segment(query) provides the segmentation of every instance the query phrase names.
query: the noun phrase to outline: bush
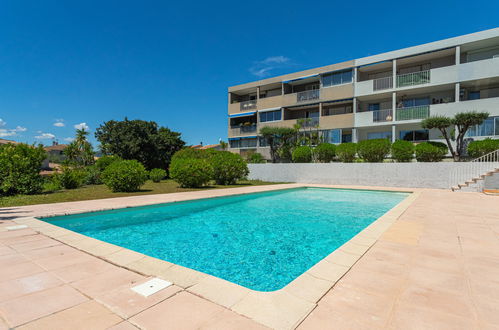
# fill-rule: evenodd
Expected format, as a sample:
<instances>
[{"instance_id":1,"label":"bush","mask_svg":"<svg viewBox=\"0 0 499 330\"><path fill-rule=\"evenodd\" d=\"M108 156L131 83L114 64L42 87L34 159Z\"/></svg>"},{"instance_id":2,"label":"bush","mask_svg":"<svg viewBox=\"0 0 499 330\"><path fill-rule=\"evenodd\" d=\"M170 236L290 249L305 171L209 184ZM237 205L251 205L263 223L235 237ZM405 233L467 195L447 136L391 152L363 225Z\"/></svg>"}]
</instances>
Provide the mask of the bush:
<instances>
[{"instance_id":1,"label":"bush","mask_svg":"<svg viewBox=\"0 0 499 330\"><path fill-rule=\"evenodd\" d=\"M108 166L117 161L122 160L120 157L116 156L103 156L96 160L95 166L99 169L99 171L103 172Z\"/></svg>"},{"instance_id":2,"label":"bush","mask_svg":"<svg viewBox=\"0 0 499 330\"><path fill-rule=\"evenodd\" d=\"M213 175L213 168L207 159L199 159L179 158L174 156L170 165L170 177L178 183L179 183L181 187L186 187L190 188L195 187L199 187L208 183Z\"/></svg>"},{"instance_id":3,"label":"bush","mask_svg":"<svg viewBox=\"0 0 499 330\"><path fill-rule=\"evenodd\" d=\"M487 139L479 141L474 141L470 142L467 149L468 153L469 156L473 158L477 158L494 151L498 149L499 149L499 140L495 139L495 140L488 138Z\"/></svg>"},{"instance_id":4,"label":"bush","mask_svg":"<svg viewBox=\"0 0 499 330\"><path fill-rule=\"evenodd\" d=\"M356 143L348 142L350 143L343 143L339 144L336 148L336 154L338 158L341 162L350 163L354 161L355 159L356 154L357 150L357 146Z\"/></svg>"},{"instance_id":5,"label":"bush","mask_svg":"<svg viewBox=\"0 0 499 330\"><path fill-rule=\"evenodd\" d=\"M135 160L122 160L114 162L107 167L102 174L103 183L114 192L130 192L139 190L141 186L145 183L148 177L147 172L142 164Z\"/></svg>"},{"instance_id":6,"label":"bush","mask_svg":"<svg viewBox=\"0 0 499 330\"><path fill-rule=\"evenodd\" d=\"M162 179L166 177L166 173L167 174L165 170L158 168L154 168L156 169L152 169L149 173L149 177L152 181L157 183L161 181Z\"/></svg>"},{"instance_id":7,"label":"bush","mask_svg":"<svg viewBox=\"0 0 499 330\"><path fill-rule=\"evenodd\" d=\"M43 185L43 191L46 192L54 192L62 189L62 187L56 175L52 175L51 177L46 178L46 179Z\"/></svg>"},{"instance_id":8,"label":"bush","mask_svg":"<svg viewBox=\"0 0 499 330\"><path fill-rule=\"evenodd\" d=\"M177 159L207 159L211 158L214 154L218 153L218 151L211 149L204 150L202 149L185 148L183 149L178 151L173 155L172 160Z\"/></svg>"},{"instance_id":9,"label":"bush","mask_svg":"<svg viewBox=\"0 0 499 330\"><path fill-rule=\"evenodd\" d=\"M85 168L86 174L85 184L90 185L97 185L102 184L101 176L101 172L97 166L96 165L92 165Z\"/></svg>"},{"instance_id":10,"label":"bush","mask_svg":"<svg viewBox=\"0 0 499 330\"><path fill-rule=\"evenodd\" d=\"M332 161L333 161L336 154L336 147L334 144L328 143L321 143L315 148L314 152L316 156L317 162L328 163Z\"/></svg>"},{"instance_id":11,"label":"bush","mask_svg":"<svg viewBox=\"0 0 499 330\"><path fill-rule=\"evenodd\" d=\"M391 152L392 158L398 162L408 162L412 160L414 153L414 147L413 143L408 141L402 140L397 140L392 144L391 148Z\"/></svg>"},{"instance_id":12,"label":"bush","mask_svg":"<svg viewBox=\"0 0 499 330\"><path fill-rule=\"evenodd\" d=\"M8 144L0 146L0 195L33 194L41 192L43 188L44 180L40 175L40 171L42 163L46 156L46 154L42 146L35 147L25 144Z\"/></svg>"},{"instance_id":13,"label":"bush","mask_svg":"<svg viewBox=\"0 0 499 330\"><path fill-rule=\"evenodd\" d=\"M357 148L358 153L359 157L363 159L367 162L382 162L389 155L390 151L391 142L387 139L372 139L370 140L365 140L358 143Z\"/></svg>"},{"instance_id":14,"label":"bush","mask_svg":"<svg viewBox=\"0 0 499 330\"><path fill-rule=\"evenodd\" d=\"M86 182L87 174L85 170L77 168L73 168L65 166L63 166L61 172L56 172L53 176L53 180L57 180L61 188L68 189L75 189L80 187Z\"/></svg>"},{"instance_id":15,"label":"bush","mask_svg":"<svg viewBox=\"0 0 499 330\"><path fill-rule=\"evenodd\" d=\"M221 151L216 154L211 158L210 162L213 168L213 178L217 184L223 185L234 184L239 180L245 178L249 173L248 167L246 163L242 157L238 154L233 153L226 151Z\"/></svg>"},{"instance_id":16,"label":"bush","mask_svg":"<svg viewBox=\"0 0 499 330\"><path fill-rule=\"evenodd\" d=\"M312 160L312 150L310 147L306 146L300 146L296 148L295 148L292 153L292 158L293 162L298 163L310 163Z\"/></svg>"},{"instance_id":17,"label":"bush","mask_svg":"<svg viewBox=\"0 0 499 330\"><path fill-rule=\"evenodd\" d=\"M415 148L415 152L416 158L418 162L439 162L444 158L448 151L447 147L444 143L436 142L424 142L419 144Z\"/></svg>"},{"instance_id":18,"label":"bush","mask_svg":"<svg viewBox=\"0 0 499 330\"><path fill-rule=\"evenodd\" d=\"M249 163L265 163L266 161L262 154L254 152L247 154L246 161Z\"/></svg>"}]
</instances>

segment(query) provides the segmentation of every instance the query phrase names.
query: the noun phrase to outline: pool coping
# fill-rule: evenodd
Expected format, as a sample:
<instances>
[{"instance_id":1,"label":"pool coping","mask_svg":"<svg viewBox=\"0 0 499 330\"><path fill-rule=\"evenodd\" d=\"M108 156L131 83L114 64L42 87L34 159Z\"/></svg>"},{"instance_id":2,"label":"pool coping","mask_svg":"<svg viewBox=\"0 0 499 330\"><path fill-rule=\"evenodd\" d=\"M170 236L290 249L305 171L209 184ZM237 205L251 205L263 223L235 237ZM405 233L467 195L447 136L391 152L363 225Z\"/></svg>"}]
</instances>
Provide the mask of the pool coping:
<instances>
[{"instance_id":1,"label":"pool coping","mask_svg":"<svg viewBox=\"0 0 499 330\"><path fill-rule=\"evenodd\" d=\"M279 329L291 329L297 326L315 307L317 303L351 268L376 242L381 236L421 194L422 189L355 186L317 184L280 184L254 187L250 189L239 188L219 190L207 197L219 197L254 193L304 187L331 188L382 191L405 192L412 193L348 241L281 289L269 292L255 291L220 278L149 256L77 233L32 217L14 218L15 223L28 226L44 235L121 267L144 275L162 278L192 293L252 319L257 322L269 327ZM125 208L121 206L107 205L98 209L79 209L56 213L46 212L38 218ZM168 194L172 202L187 201L208 198L202 194L181 194ZM148 203L144 201L126 207L151 205L159 202Z\"/></svg>"}]
</instances>

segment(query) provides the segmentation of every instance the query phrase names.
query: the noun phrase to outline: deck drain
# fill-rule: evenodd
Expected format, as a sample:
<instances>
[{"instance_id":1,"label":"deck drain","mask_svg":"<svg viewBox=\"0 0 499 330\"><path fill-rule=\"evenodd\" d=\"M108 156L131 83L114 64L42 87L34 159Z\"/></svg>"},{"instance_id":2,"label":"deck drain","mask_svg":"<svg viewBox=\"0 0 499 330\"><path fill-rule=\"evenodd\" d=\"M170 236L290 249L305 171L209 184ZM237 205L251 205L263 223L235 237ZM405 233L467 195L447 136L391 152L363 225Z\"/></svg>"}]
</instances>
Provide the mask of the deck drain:
<instances>
[{"instance_id":1,"label":"deck drain","mask_svg":"<svg viewBox=\"0 0 499 330\"><path fill-rule=\"evenodd\" d=\"M141 284L131 288L132 290L141 295L145 297L147 297L158 292L159 291L164 289L172 285L172 283L158 278L154 278L142 284Z\"/></svg>"}]
</instances>

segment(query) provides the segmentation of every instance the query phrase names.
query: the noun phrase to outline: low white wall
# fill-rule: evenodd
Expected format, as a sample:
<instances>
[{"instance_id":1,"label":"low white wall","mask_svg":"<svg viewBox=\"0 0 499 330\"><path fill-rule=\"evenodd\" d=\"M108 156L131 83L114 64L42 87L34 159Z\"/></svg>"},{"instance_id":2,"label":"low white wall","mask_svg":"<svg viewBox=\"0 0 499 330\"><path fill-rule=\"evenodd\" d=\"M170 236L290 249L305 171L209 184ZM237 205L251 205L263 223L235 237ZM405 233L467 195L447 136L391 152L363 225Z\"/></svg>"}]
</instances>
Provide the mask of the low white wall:
<instances>
[{"instance_id":1,"label":"low white wall","mask_svg":"<svg viewBox=\"0 0 499 330\"><path fill-rule=\"evenodd\" d=\"M327 184L356 185L366 185L393 187L441 188L446 189L450 188L449 179L449 173L454 168L465 165L465 163L442 162L438 163L330 163L326 164L310 163L300 164L296 163L282 164L248 164L250 170L249 179L277 182L320 183Z\"/></svg>"}]
</instances>

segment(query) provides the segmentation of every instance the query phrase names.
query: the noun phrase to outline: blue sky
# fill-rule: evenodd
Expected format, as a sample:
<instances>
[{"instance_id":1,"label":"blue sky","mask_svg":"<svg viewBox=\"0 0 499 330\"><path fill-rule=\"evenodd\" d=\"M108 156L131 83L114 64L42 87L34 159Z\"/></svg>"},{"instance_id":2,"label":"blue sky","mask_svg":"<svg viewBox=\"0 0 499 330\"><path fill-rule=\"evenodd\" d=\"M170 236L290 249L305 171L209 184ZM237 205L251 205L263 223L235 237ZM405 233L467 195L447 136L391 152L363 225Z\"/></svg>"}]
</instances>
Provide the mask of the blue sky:
<instances>
[{"instance_id":1,"label":"blue sky","mask_svg":"<svg viewBox=\"0 0 499 330\"><path fill-rule=\"evenodd\" d=\"M53 138L62 143L74 136L74 126L89 128L92 138L96 127L108 120L125 118L151 120L180 132L189 144L214 143L227 137L227 87L261 78L297 71L491 28L499 26L499 1L493 1L367 1L238 1L104 1L2 0L0 4L0 137L25 142L50 144Z\"/></svg>"}]
</instances>

